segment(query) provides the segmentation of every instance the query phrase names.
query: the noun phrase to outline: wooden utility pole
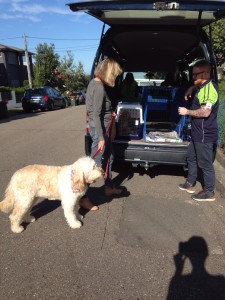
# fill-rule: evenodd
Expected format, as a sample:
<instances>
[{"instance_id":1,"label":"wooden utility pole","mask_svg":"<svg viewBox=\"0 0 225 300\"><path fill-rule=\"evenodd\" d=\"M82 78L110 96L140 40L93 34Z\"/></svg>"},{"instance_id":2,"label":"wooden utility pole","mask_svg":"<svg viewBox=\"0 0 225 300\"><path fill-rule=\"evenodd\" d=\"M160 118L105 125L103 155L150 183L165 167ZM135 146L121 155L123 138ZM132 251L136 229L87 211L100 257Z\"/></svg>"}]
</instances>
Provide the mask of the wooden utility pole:
<instances>
[{"instance_id":1,"label":"wooden utility pole","mask_svg":"<svg viewBox=\"0 0 225 300\"><path fill-rule=\"evenodd\" d=\"M24 33L24 42L25 54L26 58L27 68L28 77L29 87L32 88L32 79L30 65L30 61L28 52L27 47L26 35Z\"/></svg>"}]
</instances>

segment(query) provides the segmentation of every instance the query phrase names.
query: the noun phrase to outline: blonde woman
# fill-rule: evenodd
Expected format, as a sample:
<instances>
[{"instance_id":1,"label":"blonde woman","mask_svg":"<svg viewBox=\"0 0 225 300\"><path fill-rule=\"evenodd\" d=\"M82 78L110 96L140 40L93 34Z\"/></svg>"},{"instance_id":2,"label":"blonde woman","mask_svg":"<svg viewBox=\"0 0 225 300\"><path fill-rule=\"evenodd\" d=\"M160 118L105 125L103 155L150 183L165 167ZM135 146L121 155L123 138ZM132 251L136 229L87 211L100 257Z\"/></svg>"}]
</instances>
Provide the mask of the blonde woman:
<instances>
[{"instance_id":1,"label":"blonde woman","mask_svg":"<svg viewBox=\"0 0 225 300\"><path fill-rule=\"evenodd\" d=\"M95 77L91 80L88 86L86 94L86 103L90 133L92 140L91 157L99 150L98 154L93 158L98 166L102 166L106 172L105 185L105 194L108 196L117 195L121 193L122 189L114 187L112 181L112 175L111 168L113 160L113 156L111 146L111 142L107 143L108 138L105 134L113 116L115 116L115 112L113 112L111 102L105 90L105 86L114 87L117 76L121 74L122 70L119 64L115 60L107 58L102 61L96 68L94 73ZM81 200L81 206L89 210L96 210L99 208L93 205L86 196ZM115 128L115 124L113 122L113 127L112 134ZM107 163L109 157L109 167L107 168ZM102 159L104 152L105 154L103 160ZM111 136L111 140L115 137Z\"/></svg>"}]
</instances>

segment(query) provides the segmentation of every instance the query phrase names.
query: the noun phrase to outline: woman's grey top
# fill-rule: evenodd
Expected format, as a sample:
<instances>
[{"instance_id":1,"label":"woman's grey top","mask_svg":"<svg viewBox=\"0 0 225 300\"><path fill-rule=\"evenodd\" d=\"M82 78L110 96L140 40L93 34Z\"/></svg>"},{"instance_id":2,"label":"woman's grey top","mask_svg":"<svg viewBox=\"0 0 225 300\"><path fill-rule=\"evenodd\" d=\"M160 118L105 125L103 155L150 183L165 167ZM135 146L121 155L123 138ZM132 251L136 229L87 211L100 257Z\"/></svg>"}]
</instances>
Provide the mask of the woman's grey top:
<instances>
[{"instance_id":1,"label":"woman's grey top","mask_svg":"<svg viewBox=\"0 0 225 300\"><path fill-rule=\"evenodd\" d=\"M110 122L112 115L112 107L111 102L105 90L103 83L99 81L94 81L96 80L92 79L89 84L87 89L86 96L86 105L88 116L88 122L90 127L94 127L99 140L103 140L104 138L104 133L106 129Z\"/></svg>"}]
</instances>

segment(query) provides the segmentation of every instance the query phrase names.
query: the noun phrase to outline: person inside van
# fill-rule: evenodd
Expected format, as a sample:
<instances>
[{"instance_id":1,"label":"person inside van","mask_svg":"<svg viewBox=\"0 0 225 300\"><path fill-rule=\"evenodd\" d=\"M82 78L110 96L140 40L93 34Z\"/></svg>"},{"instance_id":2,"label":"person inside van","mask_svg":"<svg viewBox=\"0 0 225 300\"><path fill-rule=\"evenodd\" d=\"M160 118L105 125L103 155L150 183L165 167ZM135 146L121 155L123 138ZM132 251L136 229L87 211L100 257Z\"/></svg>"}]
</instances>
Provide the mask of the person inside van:
<instances>
[{"instance_id":1,"label":"person inside van","mask_svg":"<svg viewBox=\"0 0 225 300\"><path fill-rule=\"evenodd\" d=\"M167 87L171 87L175 86L174 74L170 72L170 73L167 74L164 81L162 82L160 86Z\"/></svg>"},{"instance_id":2,"label":"person inside van","mask_svg":"<svg viewBox=\"0 0 225 300\"><path fill-rule=\"evenodd\" d=\"M125 78L122 83L121 90L121 95L124 100L128 102L138 102L141 100L138 98L139 94L139 90L138 85L134 78L133 73L129 72L128 72L125 77Z\"/></svg>"}]
</instances>

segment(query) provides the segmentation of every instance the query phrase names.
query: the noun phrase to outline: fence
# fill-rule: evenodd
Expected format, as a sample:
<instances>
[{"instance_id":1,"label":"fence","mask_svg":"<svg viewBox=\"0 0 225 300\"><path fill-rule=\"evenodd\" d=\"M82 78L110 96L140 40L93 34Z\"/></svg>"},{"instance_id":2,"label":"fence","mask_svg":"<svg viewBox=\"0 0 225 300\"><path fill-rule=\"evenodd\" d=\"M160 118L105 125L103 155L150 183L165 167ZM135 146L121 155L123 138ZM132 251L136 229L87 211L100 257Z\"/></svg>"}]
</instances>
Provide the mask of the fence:
<instances>
[{"instance_id":1,"label":"fence","mask_svg":"<svg viewBox=\"0 0 225 300\"><path fill-rule=\"evenodd\" d=\"M7 102L7 108L9 109L14 108L18 108L22 107L21 100L23 93L19 93L14 91L3 91L5 92L0 92L0 101Z\"/></svg>"}]
</instances>

